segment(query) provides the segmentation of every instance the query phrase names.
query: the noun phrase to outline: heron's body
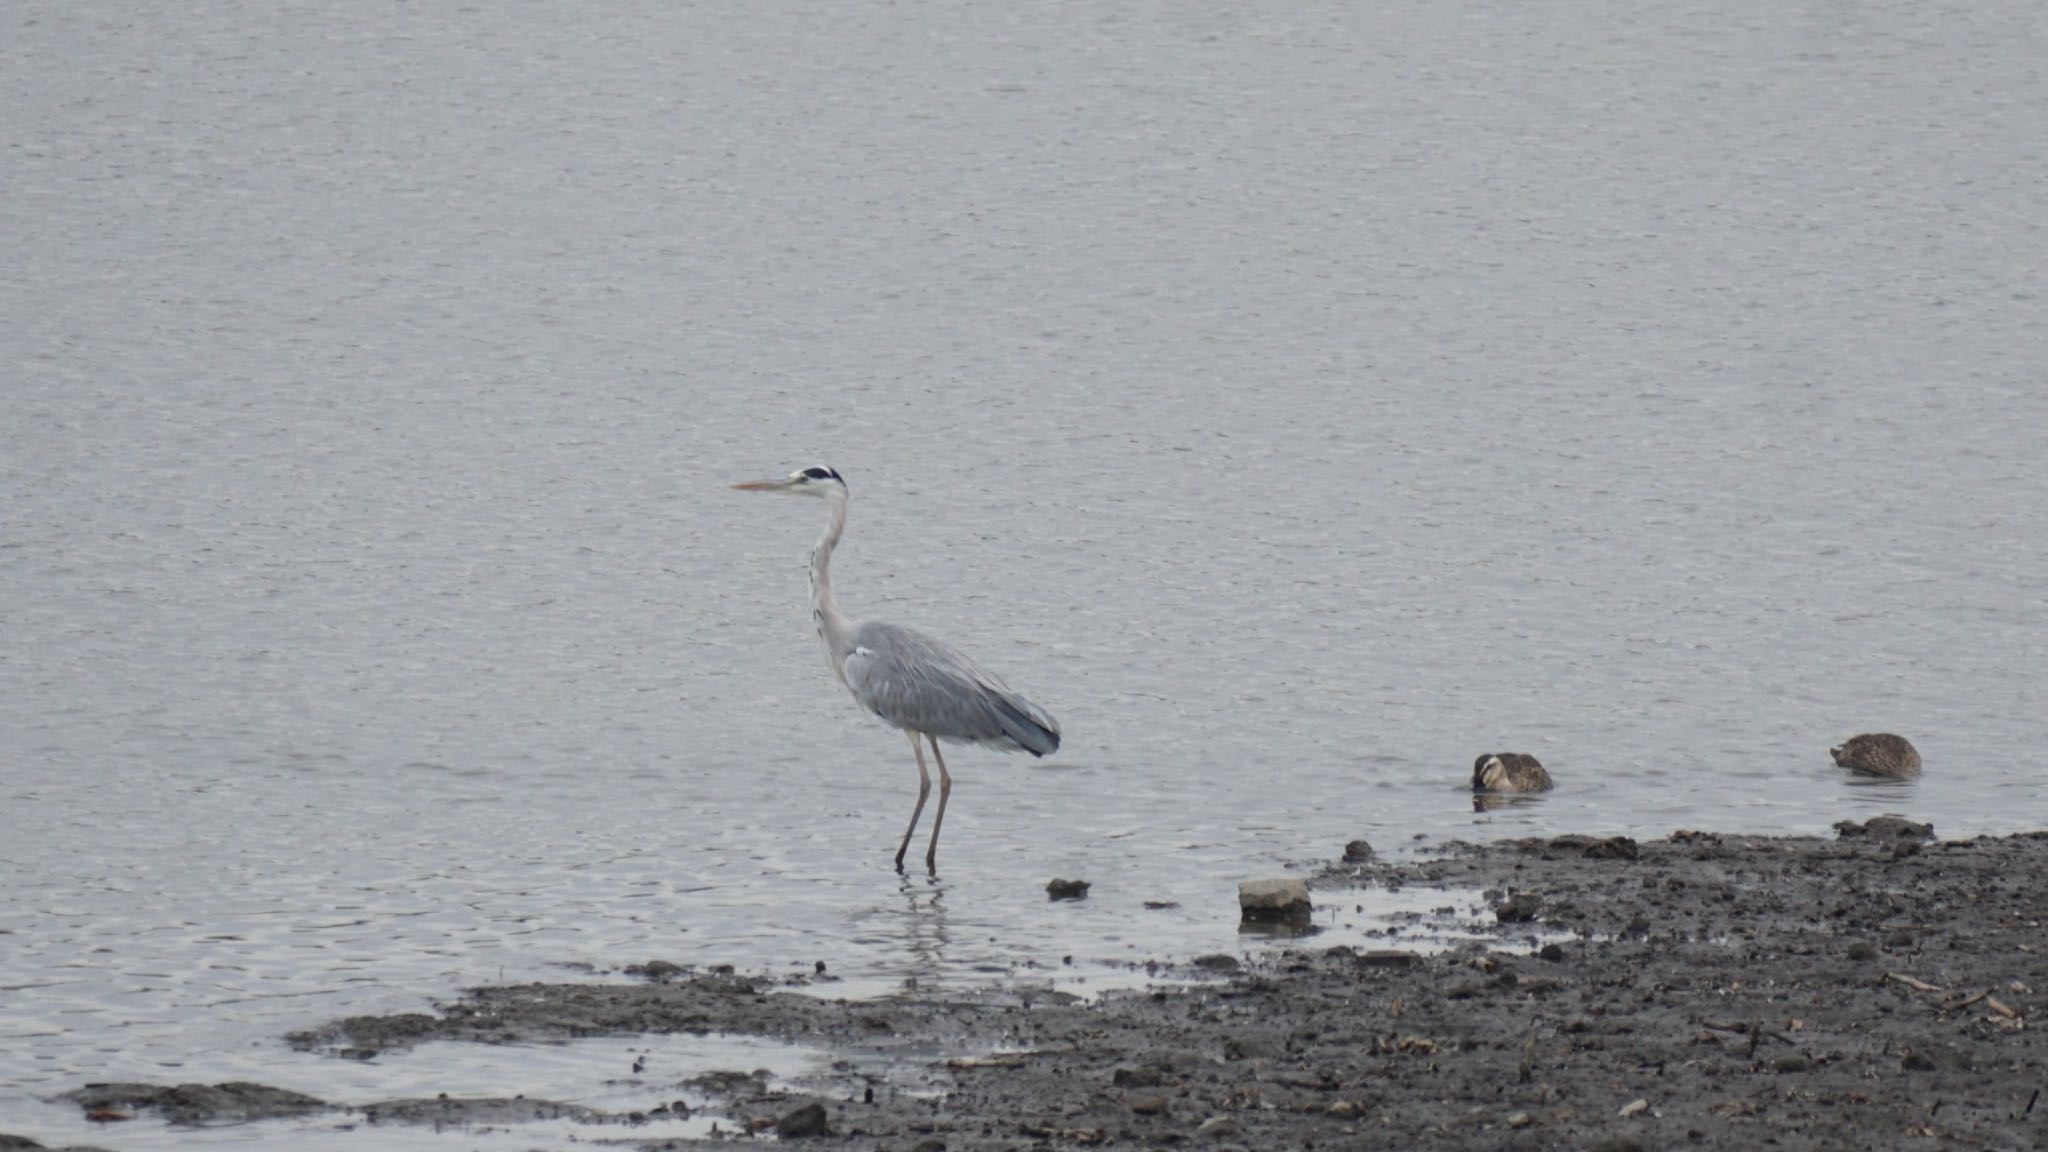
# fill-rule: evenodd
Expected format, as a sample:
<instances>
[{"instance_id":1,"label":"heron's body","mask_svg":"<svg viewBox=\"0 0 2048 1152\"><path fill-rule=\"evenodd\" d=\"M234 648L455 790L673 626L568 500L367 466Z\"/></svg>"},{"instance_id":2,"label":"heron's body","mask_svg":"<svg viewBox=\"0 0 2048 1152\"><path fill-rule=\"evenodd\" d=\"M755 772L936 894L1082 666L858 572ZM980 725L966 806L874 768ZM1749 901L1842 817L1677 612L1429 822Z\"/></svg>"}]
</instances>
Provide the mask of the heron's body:
<instances>
[{"instance_id":1,"label":"heron's body","mask_svg":"<svg viewBox=\"0 0 2048 1152\"><path fill-rule=\"evenodd\" d=\"M850 649L841 656L842 676L856 700L890 725L952 742L973 743L1043 756L1059 748L1059 732L1055 721L958 652L924 633L894 624L871 622L853 625Z\"/></svg>"},{"instance_id":2,"label":"heron's body","mask_svg":"<svg viewBox=\"0 0 2048 1152\"><path fill-rule=\"evenodd\" d=\"M1836 765L1862 774L1894 778L1904 778L1918 775L1921 770L1921 761L1916 749L1904 738L1888 733L1856 735L1830 751Z\"/></svg>"},{"instance_id":3,"label":"heron's body","mask_svg":"<svg viewBox=\"0 0 2048 1152\"><path fill-rule=\"evenodd\" d=\"M1475 760L1472 781L1472 790L1476 792L1499 793L1523 793L1547 791L1553 789L1553 780L1535 756L1516 753L1482 754Z\"/></svg>"},{"instance_id":4,"label":"heron's body","mask_svg":"<svg viewBox=\"0 0 2048 1152\"><path fill-rule=\"evenodd\" d=\"M813 550L810 563L812 616L834 673L862 706L910 737L920 773L920 795L896 858L899 868L930 788L920 737L929 742L940 769L940 801L926 858L928 867L935 868L936 846L951 784L937 741L975 743L1042 756L1058 749L1061 735L1054 719L952 647L922 632L890 623L850 621L839 609L831 586L830 561L845 528L848 497L843 479L830 468L812 467L780 480L734 485L744 490L773 491L825 497L831 509L827 527Z\"/></svg>"}]
</instances>

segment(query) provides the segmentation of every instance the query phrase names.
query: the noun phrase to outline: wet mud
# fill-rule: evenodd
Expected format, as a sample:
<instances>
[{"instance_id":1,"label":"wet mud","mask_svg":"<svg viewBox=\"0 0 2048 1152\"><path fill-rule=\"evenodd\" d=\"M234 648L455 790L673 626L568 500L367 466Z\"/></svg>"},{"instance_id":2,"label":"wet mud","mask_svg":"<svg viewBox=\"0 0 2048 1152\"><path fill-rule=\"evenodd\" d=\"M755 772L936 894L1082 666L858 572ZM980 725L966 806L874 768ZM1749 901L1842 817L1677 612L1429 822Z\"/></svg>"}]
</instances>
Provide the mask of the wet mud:
<instances>
[{"instance_id":1,"label":"wet mud","mask_svg":"<svg viewBox=\"0 0 2048 1152\"><path fill-rule=\"evenodd\" d=\"M482 987L433 1013L348 1018L290 1038L300 1046L364 1059L429 1040L499 1043L652 1032L742 1033L829 1050L831 1065L792 1087L742 1069L683 1082L647 1081L645 1110L594 1115L582 1142L654 1149L686 1145L634 1137L637 1119L704 1108L731 1119L713 1141L758 1144L757 1132L795 1143L924 1152L1039 1147L1664 1149L2048 1148L2048 1060L2034 1024L2048 980L2048 833L1941 843L1910 822L1881 818L1819 839L1680 833L1661 841L1573 837L1453 847L1421 860L1386 862L1355 854L1312 877L1317 904L1362 900L1370 888L1486 892L1490 913L1461 926L1483 938L1443 952L1319 946L1312 935L1245 963L1207 957L1161 973L1184 982L1091 1000L1023 986L836 1002L764 977L649 963L633 983ZM386 1120L447 1120L475 1102L491 1124L520 1118L505 1102L434 1101L377 1105ZM175 1098L183 1118L207 1119L203 1094ZM123 1085L116 1106L170 1110ZM210 1119L246 1114L244 1085Z\"/></svg>"}]
</instances>

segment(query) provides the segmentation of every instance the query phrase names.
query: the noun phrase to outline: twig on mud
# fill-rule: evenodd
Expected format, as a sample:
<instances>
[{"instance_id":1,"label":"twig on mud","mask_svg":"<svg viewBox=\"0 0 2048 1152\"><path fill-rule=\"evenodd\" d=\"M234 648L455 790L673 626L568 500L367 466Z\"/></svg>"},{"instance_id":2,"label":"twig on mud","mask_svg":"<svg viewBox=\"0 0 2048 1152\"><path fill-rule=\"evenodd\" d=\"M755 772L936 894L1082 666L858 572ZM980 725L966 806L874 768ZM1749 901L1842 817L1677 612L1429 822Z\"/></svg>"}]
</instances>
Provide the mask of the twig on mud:
<instances>
[{"instance_id":1,"label":"twig on mud","mask_svg":"<svg viewBox=\"0 0 2048 1152\"><path fill-rule=\"evenodd\" d=\"M1944 1011L1953 1011L1969 1007L1985 999L1991 995L1987 989L1964 998L1942 1002L1937 1006Z\"/></svg>"},{"instance_id":2,"label":"twig on mud","mask_svg":"<svg viewBox=\"0 0 2048 1152\"><path fill-rule=\"evenodd\" d=\"M1905 985L1917 991L1933 993L1945 990L1940 987L1901 973L1887 973L1886 978Z\"/></svg>"},{"instance_id":3,"label":"twig on mud","mask_svg":"<svg viewBox=\"0 0 2048 1152\"><path fill-rule=\"evenodd\" d=\"M1777 1032L1762 1029L1759 1022L1717 1021L1703 1018L1700 1022L1701 1027L1708 1030L1748 1034L1753 1038L1749 1054L1753 1056L1758 1039L1769 1039L1796 1047L1796 1042L1790 1036Z\"/></svg>"},{"instance_id":4,"label":"twig on mud","mask_svg":"<svg viewBox=\"0 0 2048 1152\"><path fill-rule=\"evenodd\" d=\"M945 1062L947 1067L958 1070L977 1069L1008 1069L1024 1067L1029 1059L1040 1056L1068 1054L1078 1050L1073 1048L1037 1048L1003 1052L980 1056L953 1057Z\"/></svg>"},{"instance_id":5,"label":"twig on mud","mask_svg":"<svg viewBox=\"0 0 2048 1152\"><path fill-rule=\"evenodd\" d=\"M2007 1019L2015 1019L2021 1015L2018 1011L1988 993L1984 996L1984 1003L1989 1010Z\"/></svg>"},{"instance_id":6,"label":"twig on mud","mask_svg":"<svg viewBox=\"0 0 2048 1152\"><path fill-rule=\"evenodd\" d=\"M1537 1020L1532 1018L1519 1066L1519 1082L1525 1084L1531 1082L1533 1075L1533 1057L1537 1026Z\"/></svg>"}]
</instances>

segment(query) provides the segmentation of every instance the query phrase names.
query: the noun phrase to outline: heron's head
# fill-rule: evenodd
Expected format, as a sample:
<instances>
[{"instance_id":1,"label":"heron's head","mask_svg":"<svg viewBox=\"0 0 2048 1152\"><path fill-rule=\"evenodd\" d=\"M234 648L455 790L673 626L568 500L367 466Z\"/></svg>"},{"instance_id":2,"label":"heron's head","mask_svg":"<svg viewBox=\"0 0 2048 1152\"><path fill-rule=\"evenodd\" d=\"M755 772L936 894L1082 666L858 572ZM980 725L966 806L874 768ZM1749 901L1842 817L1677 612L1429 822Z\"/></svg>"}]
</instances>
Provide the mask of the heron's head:
<instances>
[{"instance_id":1,"label":"heron's head","mask_svg":"<svg viewBox=\"0 0 2048 1152\"><path fill-rule=\"evenodd\" d=\"M814 466L792 473L784 478L738 483L730 486L736 490L771 492L803 496L827 497L835 494L844 495L846 491L845 482L835 470L822 466Z\"/></svg>"}]
</instances>

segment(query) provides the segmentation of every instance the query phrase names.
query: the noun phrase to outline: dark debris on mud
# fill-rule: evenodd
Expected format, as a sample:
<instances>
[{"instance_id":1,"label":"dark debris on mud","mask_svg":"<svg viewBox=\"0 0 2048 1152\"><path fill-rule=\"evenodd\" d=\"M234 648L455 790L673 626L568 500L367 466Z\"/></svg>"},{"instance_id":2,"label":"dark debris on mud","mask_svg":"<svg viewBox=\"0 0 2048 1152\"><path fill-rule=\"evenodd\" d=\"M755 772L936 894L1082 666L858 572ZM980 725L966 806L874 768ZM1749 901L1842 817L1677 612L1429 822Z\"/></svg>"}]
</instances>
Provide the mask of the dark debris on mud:
<instances>
[{"instance_id":1,"label":"dark debris on mud","mask_svg":"<svg viewBox=\"0 0 2048 1152\"><path fill-rule=\"evenodd\" d=\"M303 1046L372 1054L437 1038L491 1043L647 1032L745 1033L830 1049L837 1060L790 1095L755 1077L723 1085L741 1131L781 1131L789 1141L897 1150L1118 1147L1666 1148L2039 1148L2048 1142L2048 1105L2035 1106L2048 1075L2032 1024L2048 982L2048 834L1930 843L1914 828L1872 821L1829 840L1679 833L1660 841L1573 837L1454 847L1428 859L1392 863L1354 856L1315 877L1321 900L1372 887L1478 888L1515 913L1470 926L1492 939L1435 955L1314 947L1271 953L1241 968L1183 969L1202 981L1093 1000L1007 988L846 1003L778 990L771 981L726 973L660 973L660 983L481 987L436 1015L352 1018L292 1039ZM593 1138L653 1149L683 1145L594 1131Z\"/></svg>"}]
</instances>

